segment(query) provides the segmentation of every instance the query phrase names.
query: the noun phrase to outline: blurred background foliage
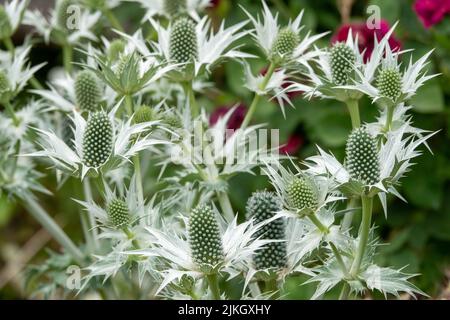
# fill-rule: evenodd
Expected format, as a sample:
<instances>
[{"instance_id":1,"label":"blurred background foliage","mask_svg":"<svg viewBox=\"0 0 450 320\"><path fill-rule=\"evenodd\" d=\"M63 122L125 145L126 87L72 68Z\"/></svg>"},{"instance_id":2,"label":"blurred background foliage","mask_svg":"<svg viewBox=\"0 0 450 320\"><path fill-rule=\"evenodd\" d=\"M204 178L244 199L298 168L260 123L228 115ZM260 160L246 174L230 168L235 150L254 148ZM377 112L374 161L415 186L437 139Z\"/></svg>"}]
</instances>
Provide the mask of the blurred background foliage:
<instances>
[{"instance_id":1,"label":"blurred background foliage","mask_svg":"<svg viewBox=\"0 0 450 320\"><path fill-rule=\"evenodd\" d=\"M375 207L376 215L377 233L387 245L380 247L378 258L380 264L396 267L405 267L406 272L422 274L415 278L415 284L434 298L448 298L450 294L448 279L450 260L450 135L447 129L450 121L450 20L448 16L429 29L424 28L413 9L413 0L323 0L319 1L303 0L268 0L269 5L280 12L280 20L285 22L305 8L304 24L314 32L333 31L330 35L321 42L320 46L329 46L331 37L345 23L364 23L368 16L367 7L376 4L381 10L381 18L393 25L398 19L399 23L394 35L401 43L403 49L414 49L413 56L417 57L436 47L429 66L430 72L442 74L421 88L411 103L415 126L429 130L440 132L431 139L430 144L433 154L427 151L417 160L417 164L404 180L401 189L408 203L390 198L388 219L385 218L379 205ZM342 160L345 142L351 126L345 107L339 102L324 100L305 100L300 95L293 100L295 108L288 108L284 119L276 102L264 101L258 106L255 122L267 123L269 128L279 129L281 142L289 142L287 146L289 152L301 161L316 152L316 144L332 152ZM28 297L19 272L27 264L38 262L46 257L44 246L57 247L35 221L16 203L11 203L0 197L0 298L19 298ZM216 108L238 104L248 106L253 95L245 89L242 66L238 63L227 63L212 74L211 79L217 89L207 91L199 100L211 112ZM55 178L50 176L45 184L55 193L55 197L42 197L42 202L76 241L81 239L77 208L71 199L78 197L69 180L60 190L54 190ZM245 16L239 5L244 7L253 14L261 12L260 0L213 0L214 6L207 11L216 24L225 18L229 24L243 20ZM252 176L242 175L231 179L230 196L234 206L243 216L246 201L252 192L268 187L267 179L260 175ZM33 52L33 63L49 60L49 64L38 76L44 80L50 68L61 63L61 54L58 48L37 43ZM129 31L134 31L143 13L139 6L126 3L116 9L117 16L126 24ZM300 277L288 280L285 286L287 297L294 299L311 297L311 287L299 285L305 280ZM363 121L372 121L378 113L377 107L365 99L360 105ZM258 50L247 37L242 43L246 51L259 54ZM263 71L267 65L261 60L249 61L254 71ZM52 5L52 1L33 0L30 5L44 9ZM22 30L22 38L19 33L14 41L21 42L28 30ZM149 37L155 36L146 24Z\"/></svg>"}]
</instances>

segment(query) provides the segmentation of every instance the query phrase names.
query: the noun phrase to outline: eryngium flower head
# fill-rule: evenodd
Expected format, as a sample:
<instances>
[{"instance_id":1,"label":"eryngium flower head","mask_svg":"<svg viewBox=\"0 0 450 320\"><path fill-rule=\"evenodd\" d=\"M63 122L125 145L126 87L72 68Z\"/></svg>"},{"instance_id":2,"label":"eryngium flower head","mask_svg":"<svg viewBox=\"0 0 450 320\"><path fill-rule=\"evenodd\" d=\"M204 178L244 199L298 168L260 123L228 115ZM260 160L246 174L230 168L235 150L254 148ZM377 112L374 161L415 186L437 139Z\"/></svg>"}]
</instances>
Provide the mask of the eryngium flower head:
<instances>
[{"instance_id":1,"label":"eryngium flower head","mask_svg":"<svg viewBox=\"0 0 450 320\"><path fill-rule=\"evenodd\" d=\"M188 229L189 239L193 259L199 268L206 273L210 273L212 268L213 268L222 262L224 258L221 237L219 230L219 227L213 212L209 206L201 205L193 210L190 216Z\"/></svg>"},{"instance_id":2,"label":"eryngium flower head","mask_svg":"<svg viewBox=\"0 0 450 320\"><path fill-rule=\"evenodd\" d=\"M102 111L91 114L87 122L86 129L83 138L83 162L90 167L98 167L106 162L111 154L113 146L113 131L112 124L105 112Z\"/></svg>"},{"instance_id":3,"label":"eryngium flower head","mask_svg":"<svg viewBox=\"0 0 450 320\"><path fill-rule=\"evenodd\" d=\"M60 0L57 4L56 8L57 26L63 30L69 31L68 22L69 19L73 13L69 8L73 5L72 0Z\"/></svg>"},{"instance_id":4,"label":"eryngium flower head","mask_svg":"<svg viewBox=\"0 0 450 320\"><path fill-rule=\"evenodd\" d=\"M79 73L75 81L75 91L77 104L80 110L84 111L93 112L98 110L99 106L102 96L102 91L100 87L99 81L95 73L89 70L84 70Z\"/></svg>"},{"instance_id":5,"label":"eryngium flower head","mask_svg":"<svg viewBox=\"0 0 450 320\"><path fill-rule=\"evenodd\" d=\"M130 222L130 215L129 210L127 205L123 200L119 199L113 199L108 205L107 210L109 217L110 221L114 227L118 229L123 228L128 226Z\"/></svg>"},{"instance_id":6,"label":"eryngium flower head","mask_svg":"<svg viewBox=\"0 0 450 320\"><path fill-rule=\"evenodd\" d=\"M318 204L317 193L312 183L308 178L302 177L295 177L290 183L287 188L286 191L289 205L297 210L310 209L314 211L317 209Z\"/></svg>"},{"instance_id":7,"label":"eryngium flower head","mask_svg":"<svg viewBox=\"0 0 450 320\"><path fill-rule=\"evenodd\" d=\"M337 43L331 48L330 55L330 61L333 83L339 85L343 85L347 84L348 76L353 69L354 64L356 60L356 56L351 47L344 43Z\"/></svg>"},{"instance_id":8,"label":"eryngium flower head","mask_svg":"<svg viewBox=\"0 0 450 320\"><path fill-rule=\"evenodd\" d=\"M121 54L124 52L126 45L126 43L121 39L116 39L111 42L107 52L108 56L108 59L112 62L114 62L120 59Z\"/></svg>"},{"instance_id":9,"label":"eryngium flower head","mask_svg":"<svg viewBox=\"0 0 450 320\"><path fill-rule=\"evenodd\" d=\"M387 97L394 101L400 96L401 92L402 81L401 76L398 70L394 69L383 69L379 74L377 80L377 86L381 96Z\"/></svg>"},{"instance_id":10,"label":"eryngium flower head","mask_svg":"<svg viewBox=\"0 0 450 320\"><path fill-rule=\"evenodd\" d=\"M281 210L282 206L281 202L274 192L261 191L259 192L255 192L248 201L246 208L248 218L253 218L256 225L257 224L263 222L275 216L277 212ZM286 266L286 242L273 242L266 245L253 256L254 263L257 270L262 270L271 268L280 269ZM261 227L255 235L258 238L273 240L285 240L285 226L282 219L277 219Z\"/></svg>"},{"instance_id":11,"label":"eryngium flower head","mask_svg":"<svg viewBox=\"0 0 450 320\"><path fill-rule=\"evenodd\" d=\"M141 105L137 110L134 115L133 119L135 124L149 122L155 120L155 113L152 108L146 105Z\"/></svg>"},{"instance_id":12,"label":"eryngium flower head","mask_svg":"<svg viewBox=\"0 0 450 320\"><path fill-rule=\"evenodd\" d=\"M164 2L164 12L170 16L175 16L180 14L186 11L187 7L187 0L163 0Z\"/></svg>"},{"instance_id":13,"label":"eryngium flower head","mask_svg":"<svg viewBox=\"0 0 450 320\"><path fill-rule=\"evenodd\" d=\"M9 17L5 10L4 6L0 5L0 39L5 39L10 37L13 31L12 32L12 27L10 22Z\"/></svg>"},{"instance_id":14,"label":"eryngium flower head","mask_svg":"<svg viewBox=\"0 0 450 320\"><path fill-rule=\"evenodd\" d=\"M277 57L281 57L285 58L291 56L299 43L299 35L294 32L291 28L287 27L280 30L277 36L274 41L272 49L272 56Z\"/></svg>"},{"instance_id":15,"label":"eryngium flower head","mask_svg":"<svg viewBox=\"0 0 450 320\"><path fill-rule=\"evenodd\" d=\"M367 185L372 185L377 183L380 178L380 167L376 141L363 126L359 128L354 129L347 140L346 151L346 166L351 178L361 182Z\"/></svg>"},{"instance_id":16,"label":"eryngium flower head","mask_svg":"<svg viewBox=\"0 0 450 320\"><path fill-rule=\"evenodd\" d=\"M192 61L198 57L198 48L196 30L194 22L190 19L186 17L183 17L176 20L173 25L171 29L169 43L170 58L177 63L186 63Z\"/></svg>"}]
</instances>

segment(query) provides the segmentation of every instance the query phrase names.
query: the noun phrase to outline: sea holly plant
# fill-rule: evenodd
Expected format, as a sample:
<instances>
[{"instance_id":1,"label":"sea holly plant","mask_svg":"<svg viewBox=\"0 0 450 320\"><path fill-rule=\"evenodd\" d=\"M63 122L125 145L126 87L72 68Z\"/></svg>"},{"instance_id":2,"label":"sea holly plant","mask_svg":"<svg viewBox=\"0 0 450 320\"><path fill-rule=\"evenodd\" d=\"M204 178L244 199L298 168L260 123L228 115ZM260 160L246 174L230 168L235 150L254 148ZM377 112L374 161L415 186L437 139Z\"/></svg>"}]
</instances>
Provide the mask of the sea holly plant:
<instances>
[{"instance_id":1,"label":"sea holly plant","mask_svg":"<svg viewBox=\"0 0 450 320\"><path fill-rule=\"evenodd\" d=\"M41 282L34 293L48 297L66 295L80 298L129 299L283 299L290 294L286 281L299 277L316 291L309 298L369 298L377 290L388 299L404 294L414 297L427 297L413 282L416 275L376 263L376 250L382 244L372 218L378 201L389 220L388 195L403 199L401 184L435 133L413 125L413 98L421 86L436 75L426 68L433 51L405 62L405 52L389 45L395 26L382 37L374 37L370 55L361 48L358 33L351 30L345 40L327 47L323 44L328 32L316 34L306 30L302 11L287 21L262 0L260 14L242 6L242 21L220 22L207 15L211 2L204 0L111 1L59 0L48 16L27 8L28 2L13 0L0 7L0 37L7 50L0 53L0 196L23 206L49 233L60 246L42 266L30 268L29 279ZM284 104L293 105L292 92L302 93L309 105L321 98L346 103L353 127L347 137L343 154L337 156L317 144L316 153L303 160L280 153L277 134L267 133L272 124L255 123L254 116L264 97L278 102L285 117ZM253 99L248 110L237 104L216 117L210 112L211 99L227 100L231 93L220 91L215 76L230 61L243 72L242 87ZM31 50L42 39L60 46L63 68L54 69L42 83L35 78L45 65L29 63ZM49 196L69 201L77 214L82 241L75 243L51 216ZM135 29L115 18L116 10L136 3L146 11ZM361 120L358 103L367 96L379 110L379 116ZM63 287L67 268L75 263L81 269L78 288ZM21 24L32 26L34 31L21 46L14 47L11 38ZM253 190L250 183L232 184L235 177L264 182L265 189ZM237 194L252 194L239 207ZM268 67L255 76L256 65Z\"/></svg>"}]
</instances>

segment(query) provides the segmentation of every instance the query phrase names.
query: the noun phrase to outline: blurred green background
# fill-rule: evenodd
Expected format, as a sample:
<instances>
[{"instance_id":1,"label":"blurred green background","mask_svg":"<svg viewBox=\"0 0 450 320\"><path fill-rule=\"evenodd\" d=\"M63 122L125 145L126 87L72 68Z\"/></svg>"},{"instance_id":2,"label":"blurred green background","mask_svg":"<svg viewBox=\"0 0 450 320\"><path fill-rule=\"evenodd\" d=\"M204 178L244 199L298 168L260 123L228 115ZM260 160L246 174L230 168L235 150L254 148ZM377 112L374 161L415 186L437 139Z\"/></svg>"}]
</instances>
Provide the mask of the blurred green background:
<instances>
[{"instance_id":1,"label":"blurred green background","mask_svg":"<svg viewBox=\"0 0 450 320\"><path fill-rule=\"evenodd\" d=\"M386 220L379 205L375 206L377 233L386 245L379 248L378 263L398 267L407 266L404 271L422 274L414 279L415 284L434 298L450 298L450 135L447 129L450 119L450 20L448 16L430 29L425 29L413 10L413 0L370 0L344 1L325 0L317 1L295 0L288 1L268 0L269 5L280 12L280 20L285 22L305 8L304 24L315 33L331 30L332 34L321 42L320 46L328 46L332 35L344 23L364 22L367 18L366 8L370 5L379 5L382 17L391 25L399 20L395 35L405 49L414 49L414 58L418 57L433 48L437 48L431 57L430 72L442 74L421 88L411 103L414 107L412 111L415 126L432 131L441 131L429 141L433 154L425 150L423 155L417 159L416 165L404 180L401 190L408 203L390 198L388 218ZM286 120L282 115L280 108L275 102L261 102L254 121L267 123L270 128L279 128L282 143L294 135L293 154L301 160L315 153L317 144L333 153L342 160L345 141L351 127L344 105L338 102L323 100L306 100L299 96L294 99L295 109L287 107ZM26 264L37 263L47 256L43 248L49 246L58 249L46 233L18 204L0 197L0 298L24 298L29 296L23 285L21 270ZM213 72L212 79L219 90L207 91L200 101L211 111L220 106L231 106L236 103L249 104L253 95L243 86L243 71L240 64L228 62ZM55 180L50 174L44 183L55 193L55 197L41 197L41 201L77 242L82 239L77 208L71 199L76 196L69 182L60 190L54 190ZM224 18L230 23L243 20L245 16L239 5L243 6L254 15L261 10L260 0L216 0L208 13L216 24ZM231 180L231 197L234 207L242 213L247 199L253 191L268 187L267 178L258 175L253 177L242 175ZM60 62L60 52L58 48L38 43L33 52L33 63L44 61L49 57L56 57L38 76L44 80L49 69ZM126 25L130 32L138 28L131 21L139 21L143 11L136 4L124 4L115 10L117 15ZM299 285L303 279L291 279L285 284L289 298L309 298L312 288ZM366 99L361 102L362 121L373 121L379 110ZM258 54L258 49L247 39L242 42L246 51ZM255 72L266 67L264 61L256 59L250 63ZM52 1L36 1L31 1L32 6L44 8L52 5ZM19 44L27 31L23 30L15 39Z\"/></svg>"}]
</instances>

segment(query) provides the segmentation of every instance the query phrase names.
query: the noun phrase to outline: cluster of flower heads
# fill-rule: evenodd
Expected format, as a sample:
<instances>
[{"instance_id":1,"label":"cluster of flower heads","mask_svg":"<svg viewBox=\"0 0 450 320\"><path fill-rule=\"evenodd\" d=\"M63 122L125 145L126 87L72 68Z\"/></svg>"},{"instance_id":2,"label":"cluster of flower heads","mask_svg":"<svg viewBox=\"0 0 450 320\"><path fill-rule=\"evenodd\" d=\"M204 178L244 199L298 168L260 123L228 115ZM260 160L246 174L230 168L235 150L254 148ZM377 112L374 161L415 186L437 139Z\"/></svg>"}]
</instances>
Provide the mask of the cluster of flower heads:
<instances>
[{"instance_id":1,"label":"cluster of flower heads","mask_svg":"<svg viewBox=\"0 0 450 320\"><path fill-rule=\"evenodd\" d=\"M35 215L42 218L42 208L38 210L34 191L50 193L37 182L43 173L34 168L42 163L54 171L60 185L71 177L83 185L84 199L77 199L86 242L81 257L68 239L57 233L61 244L84 267L85 275L81 292L95 291L99 285L110 288L126 283L143 298L152 297L206 299L231 298L222 283L241 279L242 298L276 298L281 296L284 281L289 275L304 274L319 284L313 298L318 298L336 286L342 285L343 297L376 289L386 294L423 293L407 281L412 275L374 264L373 257L377 243L370 220L373 198L378 196L387 214L387 194L403 198L397 189L401 179L411 168L413 159L422 153L418 149L434 134L413 126L407 102L424 82L435 76L426 73L428 53L416 61L402 64L400 60L405 53L391 39L395 26L380 36L366 37L364 50L362 30L348 30L345 39L337 38L330 48L319 48L318 43L327 33L313 35L302 26L303 12L283 26L264 1L261 15L254 15L243 9L249 19L227 27L224 21L215 30L203 12L211 3L205 0L135 0L147 11L142 22L155 31L155 37L148 41L141 28L132 34L125 32L110 10L120 5L121 1L59 0L48 18L38 11L26 10L28 1L13 0L0 7L0 38L8 40L21 23L33 26L36 35L63 48L64 68L53 70L44 86L32 76L44 65L31 66L28 61L32 41L0 53L0 103L5 109L0 118L0 190L23 200ZM302 170L296 160L280 158L277 150L257 148L244 155L235 151L249 148L262 125L250 125L251 117L261 98L276 99L280 105L291 104L291 93L301 91L308 99L319 98L334 99L347 104L354 128L348 137L344 160L318 148L318 154L305 160ZM196 94L212 85L207 82L213 68L227 60L237 60L244 66L246 87L256 95L247 113L240 106L208 116L196 101ZM237 215L229 199L229 179L240 173L256 173L255 168L262 168L275 191L256 190L248 200L245 214ZM261 50L261 58L269 64L266 74L254 75L247 60L259 58L244 51L241 39L253 40ZM358 102L365 94L380 107L380 115L374 122L360 124ZM355 208L339 210L343 203L361 199L363 220L359 233L350 227ZM115 39L99 37L95 31L104 15L114 28ZM26 88L33 97L23 106L14 98ZM84 57L74 62L74 50ZM160 170L156 179L148 172ZM213 128L209 136L202 133Z\"/></svg>"}]
</instances>

